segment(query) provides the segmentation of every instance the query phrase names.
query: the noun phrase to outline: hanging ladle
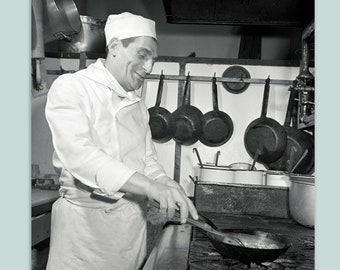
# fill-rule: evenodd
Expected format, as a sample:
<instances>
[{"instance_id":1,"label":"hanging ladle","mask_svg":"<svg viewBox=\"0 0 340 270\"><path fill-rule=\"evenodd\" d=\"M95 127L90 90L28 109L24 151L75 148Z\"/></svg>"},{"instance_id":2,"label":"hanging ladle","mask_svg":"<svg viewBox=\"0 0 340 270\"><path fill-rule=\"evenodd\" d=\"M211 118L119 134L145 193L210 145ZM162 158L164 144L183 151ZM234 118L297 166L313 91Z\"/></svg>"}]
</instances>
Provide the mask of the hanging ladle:
<instances>
[{"instance_id":1,"label":"hanging ladle","mask_svg":"<svg viewBox=\"0 0 340 270\"><path fill-rule=\"evenodd\" d=\"M202 162L199 154L197 148L193 148L193 152L197 154L196 155L198 159L200 167L203 168L203 163Z\"/></svg>"},{"instance_id":2,"label":"hanging ladle","mask_svg":"<svg viewBox=\"0 0 340 270\"><path fill-rule=\"evenodd\" d=\"M306 149L302 155L294 166L289 172L289 173L293 173L294 171L303 160L306 156L308 153L308 149Z\"/></svg>"}]
</instances>

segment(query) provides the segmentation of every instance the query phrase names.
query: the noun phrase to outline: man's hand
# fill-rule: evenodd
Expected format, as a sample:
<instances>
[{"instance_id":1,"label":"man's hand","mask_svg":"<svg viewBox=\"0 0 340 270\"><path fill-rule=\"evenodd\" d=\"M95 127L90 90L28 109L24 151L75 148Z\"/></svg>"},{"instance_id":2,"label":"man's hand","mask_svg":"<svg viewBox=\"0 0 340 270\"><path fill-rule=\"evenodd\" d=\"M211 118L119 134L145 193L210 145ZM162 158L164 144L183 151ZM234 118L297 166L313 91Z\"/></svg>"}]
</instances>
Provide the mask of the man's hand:
<instances>
[{"instance_id":1,"label":"man's hand","mask_svg":"<svg viewBox=\"0 0 340 270\"><path fill-rule=\"evenodd\" d=\"M161 213L169 218L173 217L175 210L180 210L181 216L181 222L184 223L186 222L186 218L190 215L195 219L198 219L197 211L191 200L187 196L182 186L172 179L166 176L163 176L156 179L155 182L165 185L171 188L172 192L170 196L166 199L161 197L159 201ZM180 196L179 195L180 200L176 201L177 192Z\"/></svg>"}]
</instances>

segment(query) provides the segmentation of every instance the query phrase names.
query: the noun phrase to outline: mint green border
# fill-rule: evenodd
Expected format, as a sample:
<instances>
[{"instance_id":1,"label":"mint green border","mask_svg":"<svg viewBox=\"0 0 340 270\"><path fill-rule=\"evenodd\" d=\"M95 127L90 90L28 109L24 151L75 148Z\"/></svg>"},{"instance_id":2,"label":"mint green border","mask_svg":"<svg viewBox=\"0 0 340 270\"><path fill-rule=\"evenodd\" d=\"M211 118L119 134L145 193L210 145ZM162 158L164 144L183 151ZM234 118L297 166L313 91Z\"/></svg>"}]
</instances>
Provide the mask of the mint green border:
<instances>
[{"instance_id":1,"label":"mint green border","mask_svg":"<svg viewBox=\"0 0 340 270\"><path fill-rule=\"evenodd\" d=\"M1 162L1 220L0 224L1 238L1 269L30 269L30 231L31 217L30 182L30 115L30 59L31 47L30 43L31 29L31 1L2 1L1 6L1 48L1 100L0 112L1 122L0 142Z\"/></svg>"}]
</instances>

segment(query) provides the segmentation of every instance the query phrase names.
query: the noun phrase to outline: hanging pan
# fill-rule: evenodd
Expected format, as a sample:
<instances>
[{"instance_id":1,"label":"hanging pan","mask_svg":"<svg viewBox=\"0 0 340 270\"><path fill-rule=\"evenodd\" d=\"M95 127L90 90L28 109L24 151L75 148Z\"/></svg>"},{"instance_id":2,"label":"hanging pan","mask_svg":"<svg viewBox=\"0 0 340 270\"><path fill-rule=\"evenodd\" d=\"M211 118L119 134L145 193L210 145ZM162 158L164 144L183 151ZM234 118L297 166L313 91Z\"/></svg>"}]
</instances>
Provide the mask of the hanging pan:
<instances>
[{"instance_id":1,"label":"hanging pan","mask_svg":"<svg viewBox=\"0 0 340 270\"><path fill-rule=\"evenodd\" d=\"M163 91L164 77L163 72L160 76L160 80L159 82L156 103L154 107L149 108L149 114L150 116L149 123L153 140L159 143L164 143L168 141L172 138L173 134L173 120L172 115L166 108L160 107L162 92Z\"/></svg>"},{"instance_id":2,"label":"hanging pan","mask_svg":"<svg viewBox=\"0 0 340 270\"><path fill-rule=\"evenodd\" d=\"M199 109L194 106L190 105L190 75L187 75L186 79L182 105L174 111L172 115L174 120L173 133L173 139L178 143L184 145L191 145L197 142L200 137L202 133L202 124L201 119L203 115Z\"/></svg>"},{"instance_id":3,"label":"hanging pan","mask_svg":"<svg viewBox=\"0 0 340 270\"><path fill-rule=\"evenodd\" d=\"M214 147L220 146L224 144L229 140L232 135L234 129L232 120L229 115L224 112L219 110L218 106L217 87L215 74L212 80L213 106L213 110L208 112L203 115L202 120L202 134L199 140L207 146Z\"/></svg>"},{"instance_id":4,"label":"hanging pan","mask_svg":"<svg viewBox=\"0 0 340 270\"><path fill-rule=\"evenodd\" d=\"M250 156L254 158L256 151L259 151L257 161L264 164L273 162L279 159L283 154L286 148L287 142L287 135L284 127L275 120L271 118L266 117L267 111L270 86L270 80L268 77L265 82L265 87L264 91L263 100L262 110L260 118L256 119L249 124L245 132L244 142L246 149Z\"/></svg>"},{"instance_id":5,"label":"hanging pan","mask_svg":"<svg viewBox=\"0 0 340 270\"><path fill-rule=\"evenodd\" d=\"M282 156L276 161L272 163L267 164L268 169L274 170L285 171L291 172L293 167L294 167L306 151L307 149L307 153L294 170L294 173L303 174L308 172L312 167L314 163L314 141L312 135L309 134L303 131L290 126L291 118L291 112L293 108L293 104L295 99L297 95L297 91L292 88L290 92L285 121L283 125L286 131L287 135L287 145L285 150ZM291 155L292 151L295 151L294 155Z\"/></svg>"}]
</instances>

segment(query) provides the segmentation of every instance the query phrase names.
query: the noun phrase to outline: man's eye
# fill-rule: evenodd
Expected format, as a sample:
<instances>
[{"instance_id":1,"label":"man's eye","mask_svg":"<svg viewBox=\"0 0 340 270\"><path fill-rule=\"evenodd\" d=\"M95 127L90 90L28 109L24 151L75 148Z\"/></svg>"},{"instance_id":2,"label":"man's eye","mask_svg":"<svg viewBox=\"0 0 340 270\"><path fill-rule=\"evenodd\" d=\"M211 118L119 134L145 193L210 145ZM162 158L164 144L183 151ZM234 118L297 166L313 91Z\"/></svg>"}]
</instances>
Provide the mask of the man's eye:
<instances>
[{"instance_id":1,"label":"man's eye","mask_svg":"<svg viewBox=\"0 0 340 270\"><path fill-rule=\"evenodd\" d=\"M139 58L141 59L145 59L146 58L146 54L139 54Z\"/></svg>"}]
</instances>

